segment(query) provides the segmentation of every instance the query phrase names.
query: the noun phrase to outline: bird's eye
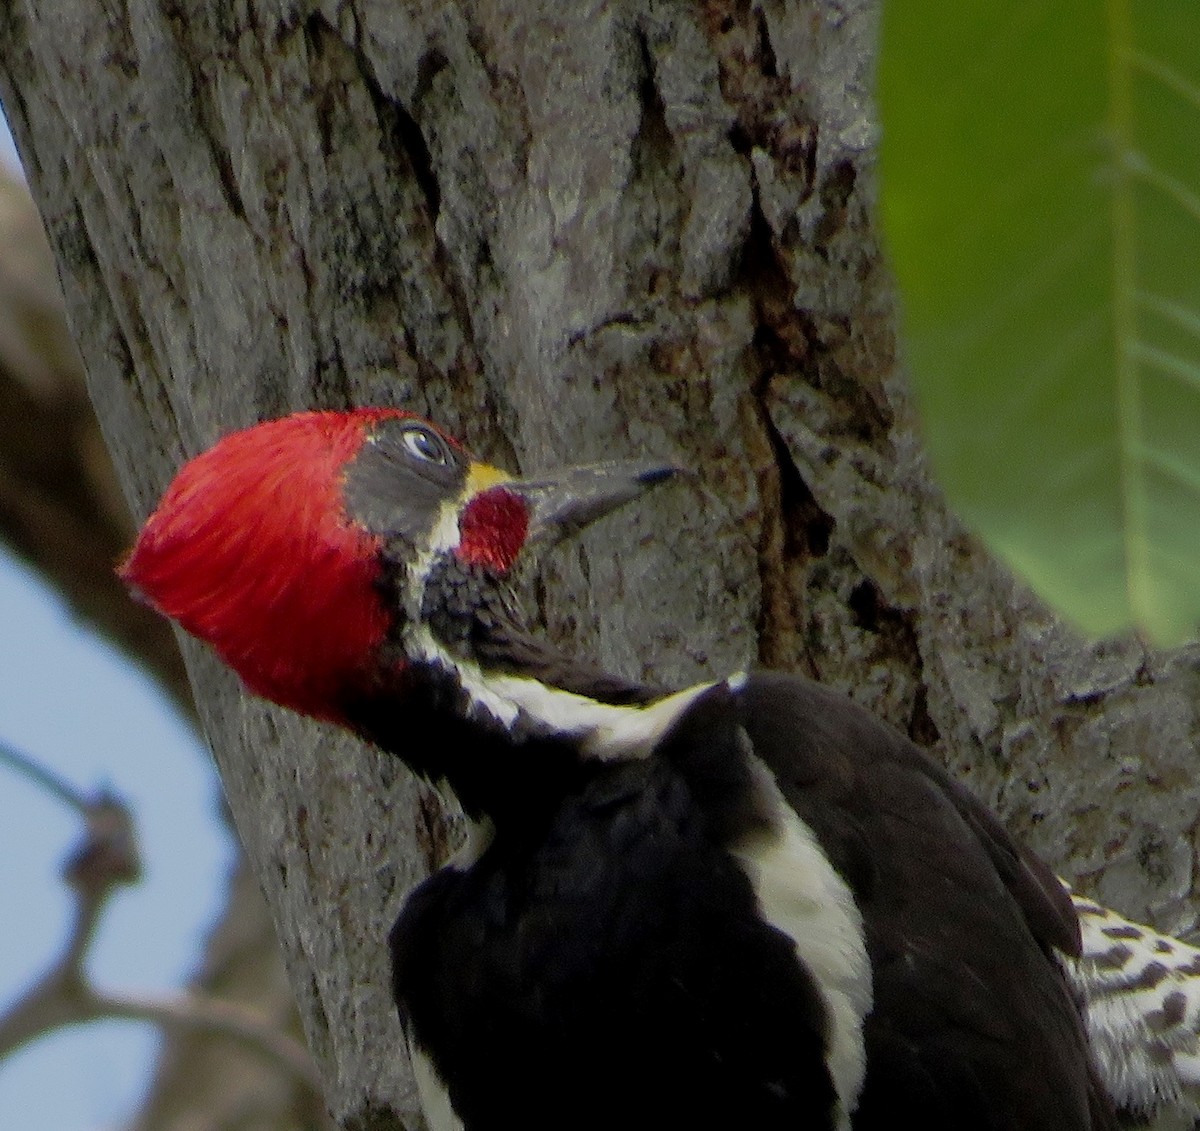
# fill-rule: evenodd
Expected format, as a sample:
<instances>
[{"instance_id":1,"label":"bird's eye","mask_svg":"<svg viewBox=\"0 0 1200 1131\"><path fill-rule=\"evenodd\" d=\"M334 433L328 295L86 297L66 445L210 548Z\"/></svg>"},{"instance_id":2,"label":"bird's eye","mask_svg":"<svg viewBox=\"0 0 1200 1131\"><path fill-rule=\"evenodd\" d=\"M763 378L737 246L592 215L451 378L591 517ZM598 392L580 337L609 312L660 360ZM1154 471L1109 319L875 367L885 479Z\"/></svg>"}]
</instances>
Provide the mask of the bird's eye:
<instances>
[{"instance_id":1,"label":"bird's eye","mask_svg":"<svg viewBox=\"0 0 1200 1131\"><path fill-rule=\"evenodd\" d=\"M403 434L402 441L407 452L418 460L439 464L445 464L448 458L444 443L438 436L426 428L415 427L407 429Z\"/></svg>"}]
</instances>

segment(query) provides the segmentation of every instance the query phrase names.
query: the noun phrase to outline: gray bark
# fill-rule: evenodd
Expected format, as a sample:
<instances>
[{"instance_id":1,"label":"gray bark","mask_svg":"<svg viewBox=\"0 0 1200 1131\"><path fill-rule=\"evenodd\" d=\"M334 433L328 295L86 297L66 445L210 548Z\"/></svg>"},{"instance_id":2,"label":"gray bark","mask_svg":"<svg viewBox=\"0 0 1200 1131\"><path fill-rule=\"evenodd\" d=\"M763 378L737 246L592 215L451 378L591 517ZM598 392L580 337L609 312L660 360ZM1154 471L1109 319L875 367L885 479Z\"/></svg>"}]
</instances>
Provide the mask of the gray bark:
<instances>
[{"instance_id":1,"label":"gray bark","mask_svg":"<svg viewBox=\"0 0 1200 1131\"><path fill-rule=\"evenodd\" d=\"M634 0L591 3L198 3L7 0L0 7L0 90L57 254L93 398L134 511L144 515L181 461L233 426L301 407L390 402L423 411L496 462L527 469L615 454L651 454L689 463L698 476L606 524L549 562L536 604L550 636L626 672L677 683L759 661L817 674L928 743L1054 865L1124 911L1175 929L1191 927L1196 812L1185 785L1197 731L1195 655L1081 641L990 562L954 521L931 486L895 357L892 297L871 226L873 130L869 101L875 10L866 0L690 4ZM345 1128L414 1126L414 1098L391 1002L383 940L407 888L445 851L445 825L402 769L369 749L240 695L233 678L191 644L187 663L238 827L275 919L308 1038L325 1074L330 1109Z\"/></svg>"},{"instance_id":2,"label":"gray bark","mask_svg":"<svg viewBox=\"0 0 1200 1131\"><path fill-rule=\"evenodd\" d=\"M111 567L130 543L134 527L85 390L83 369L67 329L54 263L38 214L24 184L0 173L0 538L59 592L82 620L141 665L174 699L181 710L198 725L182 659L167 623L146 607L133 603ZM145 1131L319 1131L329 1125L302 1079L262 1054L247 1055L246 1044L207 1029L175 1026L164 1033L164 1056L137 1125ZM283 971L271 919L243 855L232 870L219 925L209 936L194 989L212 999L251 1007L257 1017L283 1031L297 1027L292 996ZM41 1025L78 1020L86 1011L77 1006L82 988L71 984L64 1014L55 1019L46 1011L23 1010L23 1020ZM0 1015L0 1029L20 1007L12 1003Z\"/></svg>"}]
</instances>

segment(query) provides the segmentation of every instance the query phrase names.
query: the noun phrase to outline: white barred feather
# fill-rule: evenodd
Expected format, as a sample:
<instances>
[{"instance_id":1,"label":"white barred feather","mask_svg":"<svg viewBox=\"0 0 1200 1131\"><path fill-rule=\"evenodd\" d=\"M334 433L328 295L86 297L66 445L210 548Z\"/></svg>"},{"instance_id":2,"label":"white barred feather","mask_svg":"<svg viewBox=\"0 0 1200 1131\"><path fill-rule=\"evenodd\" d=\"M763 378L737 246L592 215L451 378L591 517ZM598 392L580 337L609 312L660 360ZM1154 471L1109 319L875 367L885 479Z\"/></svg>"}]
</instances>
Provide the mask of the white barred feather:
<instances>
[{"instance_id":1,"label":"white barred feather","mask_svg":"<svg viewBox=\"0 0 1200 1131\"><path fill-rule=\"evenodd\" d=\"M1186 1131L1200 1119L1200 949L1125 918L1072 892L1082 931L1083 947L1079 960L1063 960L1064 967L1083 1003L1089 1039L1100 1075L1119 1108L1150 1121L1153 1131Z\"/></svg>"}]
</instances>

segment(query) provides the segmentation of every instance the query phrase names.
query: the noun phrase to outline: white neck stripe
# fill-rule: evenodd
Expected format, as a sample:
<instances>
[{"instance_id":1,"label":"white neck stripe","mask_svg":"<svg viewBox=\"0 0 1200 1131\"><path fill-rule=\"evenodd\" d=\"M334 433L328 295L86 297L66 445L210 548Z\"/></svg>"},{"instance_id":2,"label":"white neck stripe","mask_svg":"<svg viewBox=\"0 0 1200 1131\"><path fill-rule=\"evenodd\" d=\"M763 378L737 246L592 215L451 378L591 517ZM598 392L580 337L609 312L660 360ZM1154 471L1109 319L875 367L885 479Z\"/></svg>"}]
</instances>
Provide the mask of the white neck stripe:
<instances>
[{"instance_id":1,"label":"white neck stripe","mask_svg":"<svg viewBox=\"0 0 1200 1131\"><path fill-rule=\"evenodd\" d=\"M409 629L409 653L453 675L469 699L468 712L489 716L507 730L514 730L522 718L532 724L532 730L560 734L577 740L583 757L598 760L632 760L649 756L664 735L698 697L715 685L711 682L702 683L648 704L621 705L604 703L587 696L544 684L534 678L486 672L477 662L448 656L425 624Z\"/></svg>"}]
</instances>

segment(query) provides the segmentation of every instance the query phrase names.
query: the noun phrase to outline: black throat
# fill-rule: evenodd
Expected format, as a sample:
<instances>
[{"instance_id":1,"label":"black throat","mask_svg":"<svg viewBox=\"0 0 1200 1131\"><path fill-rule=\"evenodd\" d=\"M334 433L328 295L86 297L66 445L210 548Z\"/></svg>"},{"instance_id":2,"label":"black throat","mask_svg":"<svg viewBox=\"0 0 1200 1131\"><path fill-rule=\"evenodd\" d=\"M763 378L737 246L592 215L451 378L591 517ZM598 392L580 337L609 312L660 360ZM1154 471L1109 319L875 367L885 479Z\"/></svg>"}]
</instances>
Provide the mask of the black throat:
<instances>
[{"instance_id":1,"label":"black throat","mask_svg":"<svg viewBox=\"0 0 1200 1131\"><path fill-rule=\"evenodd\" d=\"M571 658L529 632L519 605L505 584L483 568L462 563L450 552L435 561L426 582L419 616L433 637L440 656L413 660L404 622L399 624L385 650L384 667L400 673L392 685L372 692L347 706L347 714L361 735L405 762L413 771L435 784L448 783L470 818L490 817L495 824L536 828L538 814L549 814L565 794L579 788L597 772L597 763L582 756L579 733L559 730L520 710L514 720L502 721L477 702L465 685L460 664L479 671L485 679L510 675L614 707L634 707L654 701L663 691L609 674L597 666ZM401 607L405 576L399 563L381 579L390 607Z\"/></svg>"}]
</instances>

